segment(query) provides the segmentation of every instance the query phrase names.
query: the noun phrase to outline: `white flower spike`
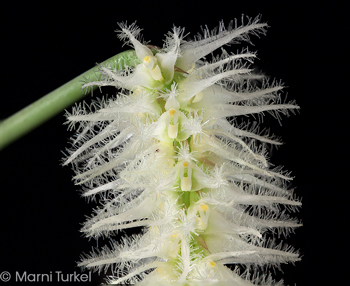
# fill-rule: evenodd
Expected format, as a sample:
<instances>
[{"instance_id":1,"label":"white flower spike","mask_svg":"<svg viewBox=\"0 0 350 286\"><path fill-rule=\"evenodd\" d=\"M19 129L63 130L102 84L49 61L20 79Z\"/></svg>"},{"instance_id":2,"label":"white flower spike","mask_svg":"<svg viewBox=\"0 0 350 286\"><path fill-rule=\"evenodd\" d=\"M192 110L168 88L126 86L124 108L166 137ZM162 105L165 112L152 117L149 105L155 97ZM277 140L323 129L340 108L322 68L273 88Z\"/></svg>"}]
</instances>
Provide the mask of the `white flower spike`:
<instances>
[{"instance_id":1,"label":"white flower spike","mask_svg":"<svg viewBox=\"0 0 350 286\"><path fill-rule=\"evenodd\" d=\"M184 29L175 28L169 33L162 49L143 44L139 39L140 29L135 25L120 25L119 37L126 40L135 50L139 63L120 71L105 66L100 68L101 76L99 81L88 83L83 87L112 85L122 90L115 98L94 102L92 113L79 106L67 117L70 124L81 124L65 162L73 164L76 175L74 179L77 185L84 185L84 196L101 195L103 204L85 224L82 230L88 237L111 236L118 230L143 226L142 234L127 237L100 252L89 255L81 261L80 266L100 270L111 266L114 275L107 282L112 284L137 282L141 285L224 285L282 285L273 281L269 273L260 273L260 265L277 266L282 263L294 262L300 259L298 253L290 247L281 247L269 232L288 233L302 224L286 214L302 205L285 185L291 178L279 169L270 169L264 144L282 144L267 135L257 134L257 128L248 128L236 123L240 116L268 111L279 118L279 112L285 114L299 108L294 102L281 102L281 85L274 81L270 84L260 75L254 75L249 67L256 55L244 49L241 54L228 54L222 46L249 39L249 35L264 34L267 26L255 17L246 25L225 28L222 22L216 33L205 30L204 35L193 41L183 39ZM209 62L202 58L220 47L223 54ZM244 272L239 271L242 265L248 266Z\"/></svg>"}]
</instances>

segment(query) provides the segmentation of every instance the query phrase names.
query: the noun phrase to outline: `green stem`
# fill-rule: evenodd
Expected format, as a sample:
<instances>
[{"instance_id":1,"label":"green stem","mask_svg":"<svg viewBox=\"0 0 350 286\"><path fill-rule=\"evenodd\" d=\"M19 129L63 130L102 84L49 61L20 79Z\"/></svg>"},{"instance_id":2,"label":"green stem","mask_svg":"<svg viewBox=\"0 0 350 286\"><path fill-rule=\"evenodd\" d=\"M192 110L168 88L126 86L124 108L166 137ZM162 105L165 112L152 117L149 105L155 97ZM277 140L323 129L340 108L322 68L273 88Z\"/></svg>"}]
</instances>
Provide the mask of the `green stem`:
<instances>
[{"instance_id":1,"label":"green stem","mask_svg":"<svg viewBox=\"0 0 350 286\"><path fill-rule=\"evenodd\" d=\"M1 122L0 123L0 150L29 132L34 129L60 112L85 96L84 90L82 88L82 82L86 78L93 80L97 80L96 67L94 67L41 98L13 115ZM138 60L134 50L130 50L118 54L101 63L101 65L109 65L121 69L125 67L125 65L134 66Z\"/></svg>"}]
</instances>

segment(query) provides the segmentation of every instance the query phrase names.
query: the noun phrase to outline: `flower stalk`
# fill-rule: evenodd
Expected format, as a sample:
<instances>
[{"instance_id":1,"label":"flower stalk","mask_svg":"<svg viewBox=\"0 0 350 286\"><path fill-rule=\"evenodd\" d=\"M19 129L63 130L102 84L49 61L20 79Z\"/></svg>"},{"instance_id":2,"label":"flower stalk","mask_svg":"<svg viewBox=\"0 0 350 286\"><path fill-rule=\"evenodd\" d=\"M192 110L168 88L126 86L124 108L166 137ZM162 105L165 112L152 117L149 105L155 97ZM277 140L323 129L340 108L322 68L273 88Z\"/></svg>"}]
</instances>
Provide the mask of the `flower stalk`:
<instances>
[{"instance_id":1,"label":"flower stalk","mask_svg":"<svg viewBox=\"0 0 350 286\"><path fill-rule=\"evenodd\" d=\"M92 68L41 98L13 115L6 119L0 122L0 150L31 131L77 101L83 98L86 94L81 87L82 83L86 78L96 80L98 80L98 74L96 74L96 68ZM133 50L125 51L104 61L101 65L109 65L114 68L121 69L125 67L125 65L131 65L138 60ZM97 88L96 85L93 89Z\"/></svg>"},{"instance_id":2,"label":"flower stalk","mask_svg":"<svg viewBox=\"0 0 350 286\"><path fill-rule=\"evenodd\" d=\"M276 283L267 272L259 273L260 266L274 266L300 260L299 255L294 249L277 243L271 232L287 234L302 225L298 220L290 217L288 212L296 210L301 204L286 185L292 178L280 168L272 168L267 157L266 144L281 145L275 137L260 133L254 126L238 124L240 116L268 112L277 117L299 108L294 102L282 102L281 97L282 84L276 81L269 82L264 76L254 74L250 66L257 54L246 49L236 54L229 53L222 48L222 54L209 61L203 58L222 46L243 41L249 41L249 35L265 34L267 25L256 18L241 26L231 24L226 29L222 23L216 32L206 31L194 41L185 41L183 29L175 28L168 34L163 49L153 50L139 40L140 29L135 25L120 25L119 37L133 47L139 62L133 66L126 66L123 70L100 65L100 79L83 84L88 89L97 86L114 86L121 91L113 98L94 101L91 106L77 105L66 115L71 128L77 127L77 134L71 138L72 146L68 151L64 165L73 164L75 184L83 187L83 197L101 196L102 204L86 222L82 230L89 237L112 236L116 231L143 226L142 234L122 238L121 242L112 242L112 248L106 247L83 258L79 266L100 271L111 267L113 276L108 279L109 284L136 283L143 285L167 285L172 282L178 285L281 285L281 281Z\"/></svg>"}]
</instances>

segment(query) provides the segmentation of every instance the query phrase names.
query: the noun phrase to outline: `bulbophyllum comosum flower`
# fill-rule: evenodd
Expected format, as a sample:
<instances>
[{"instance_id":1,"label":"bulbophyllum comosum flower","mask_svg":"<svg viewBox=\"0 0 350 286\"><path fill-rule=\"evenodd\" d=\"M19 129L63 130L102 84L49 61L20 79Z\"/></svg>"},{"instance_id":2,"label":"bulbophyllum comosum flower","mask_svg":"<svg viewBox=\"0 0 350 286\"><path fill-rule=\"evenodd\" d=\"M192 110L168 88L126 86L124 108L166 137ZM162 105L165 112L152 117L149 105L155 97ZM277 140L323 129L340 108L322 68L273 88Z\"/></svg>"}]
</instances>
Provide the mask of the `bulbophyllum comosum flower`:
<instances>
[{"instance_id":1,"label":"bulbophyllum comosum flower","mask_svg":"<svg viewBox=\"0 0 350 286\"><path fill-rule=\"evenodd\" d=\"M86 83L83 87L98 86L116 86L120 91L114 98L94 102L89 112L86 107L76 106L67 118L72 127L78 123L78 130L64 164L73 163L76 184L83 186L83 196L101 196L102 204L87 221L82 229L88 237L111 236L120 230L143 227L141 234L123 238L119 243L113 242L111 248L106 247L83 258L79 266L100 270L111 267L114 276L109 277L108 283L138 283L142 285L167 285L172 282L178 285L281 285L267 273L259 273L259 266L294 262L300 259L298 253L290 247L281 247L270 233L287 234L302 224L287 214L301 205L287 185L291 177L279 168L270 169L265 144L277 145L282 144L273 137L258 132L256 127L236 123L242 115L258 114L266 111L277 117L299 108L294 102L282 102L280 93L283 86L276 81L270 82L261 75L254 74L250 66L257 54L246 50L233 55L225 51L222 46L248 40L250 35L264 34L267 26L257 18L249 21L247 25L224 27L223 22L215 33L204 30L204 34L189 42L183 38L184 30L176 27L168 34L163 48L154 48L139 41L140 29L135 25L120 25L119 37L131 45L135 52L137 65L120 70L107 66L100 66L100 80ZM209 62L204 57L221 48L222 54ZM247 266L246 271L239 271L242 264Z\"/></svg>"}]
</instances>

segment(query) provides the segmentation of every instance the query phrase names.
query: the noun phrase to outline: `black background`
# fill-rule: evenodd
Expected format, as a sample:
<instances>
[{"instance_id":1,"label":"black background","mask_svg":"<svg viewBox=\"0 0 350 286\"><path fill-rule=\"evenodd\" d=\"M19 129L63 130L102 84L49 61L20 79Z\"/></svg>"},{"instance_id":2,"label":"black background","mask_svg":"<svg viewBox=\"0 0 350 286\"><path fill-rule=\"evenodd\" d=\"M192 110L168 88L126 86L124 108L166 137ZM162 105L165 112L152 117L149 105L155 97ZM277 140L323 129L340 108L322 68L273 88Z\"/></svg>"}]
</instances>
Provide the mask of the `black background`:
<instances>
[{"instance_id":1,"label":"black background","mask_svg":"<svg viewBox=\"0 0 350 286\"><path fill-rule=\"evenodd\" d=\"M277 150L273 149L271 161L277 165L283 165L296 177L293 182L297 195L303 198L303 208L298 215L305 225L286 241L300 250L303 258L296 266L286 265L282 267L285 285L325 285L331 282L336 285L345 273L338 267L347 263L342 261L348 251L341 241L346 235L349 216L341 203L347 199L347 188L342 183L347 175L345 147L347 132L342 110L347 104L348 91L343 87L348 66L346 62L349 58L348 25L342 12L345 8L333 1L330 5L319 1L236 1L204 3L203 1L165 2L156 1L139 3L130 1L122 4L118 2L98 1L91 5L86 2L57 3L49 1L45 5L35 1L6 4L2 9L1 25L2 67L0 105L0 119L5 118L100 62L126 49L117 38L114 30L118 28L117 22L126 21L130 24L135 21L143 30L144 39L162 47L164 36L174 25L183 27L194 36L203 24L212 29L223 19L225 23L244 14L253 17L262 14L262 21L270 24L267 35L260 38L252 37L254 45L249 48L258 51L257 68L274 78L282 79L287 87L288 99L295 99L301 107L300 114L282 119L282 127L267 115L264 124L287 143ZM5 270L14 275L15 271L39 274L60 271L67 273L80 272L76 265L82 252L88 252L97 243L83 237L79 231L80 225L91 212L93 204L84 201L71 180L73 173L69 168L60 165L63 150L68 146L67 139L73 133L67 132L63 112L56 117L0 152L1 173L0 210L1 221L0 272ZM104 281L102 275L93 274L92 286ZM227 49L235 52L248 45L244 43ZM100 239L99 246L108 242Z\"/></svg>"}]
</instances>

